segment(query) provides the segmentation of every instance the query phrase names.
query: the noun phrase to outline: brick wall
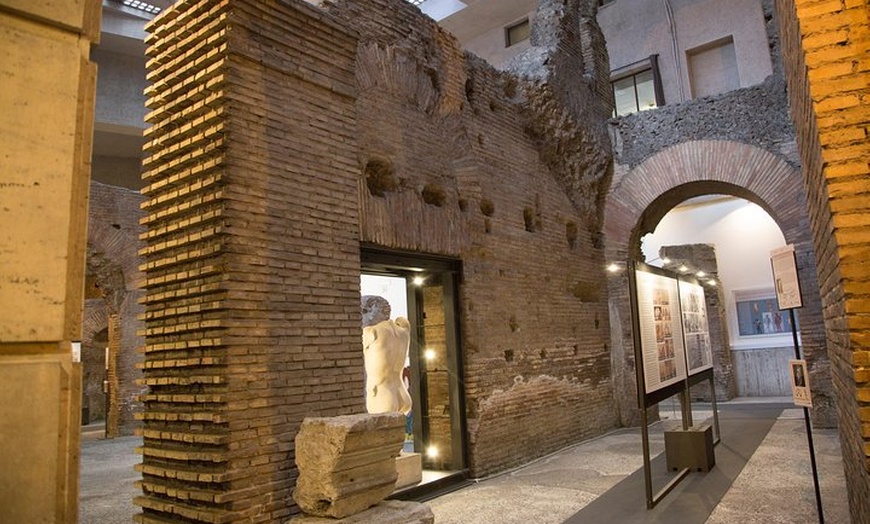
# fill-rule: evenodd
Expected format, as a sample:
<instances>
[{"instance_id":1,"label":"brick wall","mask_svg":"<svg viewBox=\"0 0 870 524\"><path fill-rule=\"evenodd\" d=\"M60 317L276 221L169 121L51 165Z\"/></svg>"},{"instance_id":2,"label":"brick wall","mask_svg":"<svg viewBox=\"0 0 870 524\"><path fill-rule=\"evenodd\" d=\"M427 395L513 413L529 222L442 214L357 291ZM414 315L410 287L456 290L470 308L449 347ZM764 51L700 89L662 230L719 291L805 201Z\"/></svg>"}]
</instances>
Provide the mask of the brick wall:
<instances>
[{"instance_id":1,"label":"brick wall","mask_svg":"<svg viewBox=\"0 0 870 524\"><path fill-rule=\"evenodd\" d=\"M597 145L608 141L599 104L583 90L568 90L584 73L579 37L562 45L558 71L545 71L533 81L521 81L513 74L498 72L477 57L465 56L456 40L403 0L370 0L332 3L328 9L359 33L360 45L357 59L360 196L360 239L381 248L455 257L462 260L460 307L469 466L474 477L513 467L614 426L603 252L598 242L596 195L607 173L609 148Z\"/></svg>"},{"instance_id":2,"label":"brick wall","mask_svg":"<svg viewBox=\"0 0 870 524\"><path fill-rule=\"evenodd\" d=\"M597 191L606 172L599 151L592 162L570 163L585 154L568 146L594 143L606 134L603 127L583 127L585 113L553 99L556 89L523 83L463 53L455 40L403 0L375 0L332 3L325 14L302 2L278 4L239 0L220 5L183 1L160 15L149 27L149 123L145 179L146 339L143 474L140 521L149 522L173 514L193 521L274 522L288 516L293 478L293 437L304 415L332 415L363 411L359 305L360 240L377 247L460 258L463 270L460 297L464 389L472 476L511 467L614 426L602 249L587 201L578 206L565 181ZM534 96L538 105L556 111L541 118L572 116L545 145L571 151L561 165L546 162L540 131L530 132L528 105ZM558 81L570 84L574 71L566 67Z\"/></svg>"},{"instance_id":3,"label":"brick wall","mask_svg":"<svg viewBox=\"0 0 870 524\"><path fill-rule=\"evenodd\" d=\"M819 256L817 265L831 365L831 372L838 403L838 418L852 520L856 523L870 523L870 361L867 315L870 311L867 283L868 184L870 148L868 138L868 106L870 91L867 44L870 33L870 8L862 0L813 1L802 0L777 2L790 104L801 155L813 243Z\"/></svg>"},{"instance_id":4,"label":"brick wall","mask_svg":"<svg viewBox=\"0 0 870 524\"><path fill-rule=\"evenodd\" d=\"M138 192L92 181L90 189L87 272L93 295L102 297L102 305L92 300L85 303L85 317L92 321L117 316L119 320L118 328L111 331L113 339L97 344L90 338L83 338L83 346L91 351L91 360L84 362L86 376L104 377L105 346L111 345L117 349L112 355L112 402L108 414L102 409L96 410L106 416L109 437L132 435L139 425L134 413L141 411L142 405L138 398L144 389L138 382L142 375L138 366L143 360L141 351L144 341L139 332L145 327L140 315L145 311L139 301L143 294L140 287L143 276L139 268L141 261L138 252L143 245L139 239L142 196ZM105 399L101 391L102 384L91 383L89 388L90 402L104 403ZM89 336L99 335L102 329L108 329L107 322L98 329L94 326L88 330Z\"/></svg>"},{"instance_id":5,"label":"brick wall","mask_svg":"<svg viewBox=\"0 0 870 524\"><path fill-rule=\"evenodd\" d=\"M186 522L283 522L289 516L294 476L293 439L304 416L331 416L363 411L362 360L360 353L358 213L353 62L357 44L353 35L309 4L239 0L230 2L182 1L155 18L149 28L149 123L145 179L146 336L144 437L140 523L182 518Z\"/></svg>"}]
</instances>

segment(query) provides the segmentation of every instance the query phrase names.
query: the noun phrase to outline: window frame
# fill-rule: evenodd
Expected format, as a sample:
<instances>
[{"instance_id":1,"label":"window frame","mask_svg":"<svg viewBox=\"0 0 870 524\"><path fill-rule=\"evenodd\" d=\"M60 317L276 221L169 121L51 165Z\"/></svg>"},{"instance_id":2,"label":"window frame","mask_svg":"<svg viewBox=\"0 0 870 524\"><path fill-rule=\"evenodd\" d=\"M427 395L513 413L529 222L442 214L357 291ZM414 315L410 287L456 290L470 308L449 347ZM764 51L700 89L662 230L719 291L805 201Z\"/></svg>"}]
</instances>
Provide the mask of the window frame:
<instances>
[{"instance_id":1,"label":"window frame","mask_svg":"<svg viewBox=\"0 0 870 524\"><path fill-rule=\"evenodd\" d=\"M616 69L611 72L610 81L611 89L614 99L613 117L621 117L640 112L636 80L633 82L635 106L637 108L633 112L621 115L617 114L616 102L615 83L628 78L634 78L643 73L650 71L652 72L653 85L656 108L664 106L665 102L661 76L658 63L658 54L653 54L647 58L639 61Z\"/></svg>"},{"instance_id":2,"label":"window frame","mask_svg":"<svg viewBox=\"0 0 870 524\"><path fill-rule=\"evenodd\" d=\"M531 34L531 30L530 19L527 17L523 19L504 27L505 43L505 47L508 48L512 47L526 41L530 40ZM511 32L522 26L528 26L528 36L520 40L512 41Z\"/></svg>"}]
</instances>

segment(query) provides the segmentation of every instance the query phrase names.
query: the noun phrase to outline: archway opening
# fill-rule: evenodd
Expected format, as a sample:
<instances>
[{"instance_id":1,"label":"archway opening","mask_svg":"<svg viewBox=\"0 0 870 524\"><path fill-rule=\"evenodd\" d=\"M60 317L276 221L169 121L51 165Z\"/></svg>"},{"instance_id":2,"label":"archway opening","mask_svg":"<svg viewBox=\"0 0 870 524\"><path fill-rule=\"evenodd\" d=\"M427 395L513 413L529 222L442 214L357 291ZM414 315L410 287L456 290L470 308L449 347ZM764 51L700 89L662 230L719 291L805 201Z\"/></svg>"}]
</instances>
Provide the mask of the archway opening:
<instances>
[{"instance_id":1,"label":"archway opening","mask_svg":"<svg viewBox=\"0 0 870 524\"><path fill-rule=\"evenodd\" d=\"M645 222L653 230L640 238L640 248L647 263L694 276L706 284L709 305L718 321L711 329L717 366L717 398L748 397L788 397L791 391L786 362L794 355L789 314L778 309L770 263L770 251L787 244L779 225L763 207L745 198L729 193L709 193L685 199L667 210L651 205L649 216L659 217L657 223ZM656 203L669 204L683 195L696 193L696 189L687 193L682 190L663 195ZM704 399L709 394L693 390L693 396Z\"/></svg>"}]
</instances>

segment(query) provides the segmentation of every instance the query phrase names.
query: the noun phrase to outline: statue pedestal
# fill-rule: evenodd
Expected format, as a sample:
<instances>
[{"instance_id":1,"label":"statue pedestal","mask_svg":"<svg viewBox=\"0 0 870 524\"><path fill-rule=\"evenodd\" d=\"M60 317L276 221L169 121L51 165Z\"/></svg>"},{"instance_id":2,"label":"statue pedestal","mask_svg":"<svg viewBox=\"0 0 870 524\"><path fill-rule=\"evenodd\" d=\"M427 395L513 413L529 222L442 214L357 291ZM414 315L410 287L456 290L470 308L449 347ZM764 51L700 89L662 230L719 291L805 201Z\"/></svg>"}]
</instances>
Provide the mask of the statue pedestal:
<instances>
[{"instance_id":1,"label":"statue pedestal","mask_svg":"<svg viewBox=\"0 0 870 524\"><path fill-rule=\"evenodd\" d=\"M422 458L420 453L406 452L402 451L396 459L396 469L398 474L398 478L396 482L396 490L401 489L418 484L422 481Z\"/></svg>"}]
</instances>

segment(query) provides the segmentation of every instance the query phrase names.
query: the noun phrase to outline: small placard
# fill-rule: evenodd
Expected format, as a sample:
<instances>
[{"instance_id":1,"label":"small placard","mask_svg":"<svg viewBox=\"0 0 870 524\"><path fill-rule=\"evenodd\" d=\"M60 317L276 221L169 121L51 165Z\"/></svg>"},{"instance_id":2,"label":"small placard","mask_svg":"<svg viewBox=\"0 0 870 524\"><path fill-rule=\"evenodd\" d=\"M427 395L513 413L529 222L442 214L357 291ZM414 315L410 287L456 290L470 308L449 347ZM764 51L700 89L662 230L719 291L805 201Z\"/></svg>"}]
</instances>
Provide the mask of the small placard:
<instances>
[{"instance_id":1,"label":"small placard","mask_svg":"<svg viewBox=\"0 0 870 524\"><path fill-rule=\"evenodd\" d=\"M812 407L812 400L810 391L809 376L807 372L806 360L789 359L789 368L792 385L793 400L795 405L810 408Z\"/></svg>"},{"instance_id":2,"label":"small placard","mask_svg":"<svg viewBox=\"0 0 870 524\"><path fill-rule=\"evenodd\" d=\"M802 303L799 282L795 259L795 252L793 243L788 245L771 251L771 262L777 300L780 310L783 310L802 307Z\"/></svg>"}]
</instances>

